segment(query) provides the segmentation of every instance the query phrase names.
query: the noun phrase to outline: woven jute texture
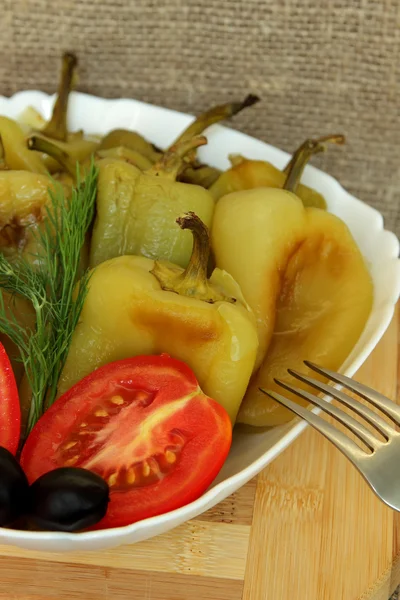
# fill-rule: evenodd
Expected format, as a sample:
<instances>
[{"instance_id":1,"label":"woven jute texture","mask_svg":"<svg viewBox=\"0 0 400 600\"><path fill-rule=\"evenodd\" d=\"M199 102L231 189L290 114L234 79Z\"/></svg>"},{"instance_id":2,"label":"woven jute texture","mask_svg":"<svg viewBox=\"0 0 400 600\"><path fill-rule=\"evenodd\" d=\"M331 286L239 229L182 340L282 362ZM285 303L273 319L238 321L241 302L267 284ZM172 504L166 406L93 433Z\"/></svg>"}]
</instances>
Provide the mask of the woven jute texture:
<instances>
[{"instance_id":1,"label":"woven jute texture","mask_svg":"<svg viewBox=\"0 0 400 600\"><path fill-rule=\"evenodd\" d=\"M313 162L339 179L346 188L379 209L385 215L386 225L400 234L400 0L394 0L184 0L115 0L111 3L94 0L0 0L0 92L7 95L23 89L36 88L53 92L57 81L60 52L67 49L77 52L80 60L80 90L109 97L128 96L195 114L213 104L241 97L249 91L262 96L262 103L238 116L231 125L291 152L306 137L341 131L347 135L348 142L345 148L333 148Z\"/></svg>"}]
</instances>

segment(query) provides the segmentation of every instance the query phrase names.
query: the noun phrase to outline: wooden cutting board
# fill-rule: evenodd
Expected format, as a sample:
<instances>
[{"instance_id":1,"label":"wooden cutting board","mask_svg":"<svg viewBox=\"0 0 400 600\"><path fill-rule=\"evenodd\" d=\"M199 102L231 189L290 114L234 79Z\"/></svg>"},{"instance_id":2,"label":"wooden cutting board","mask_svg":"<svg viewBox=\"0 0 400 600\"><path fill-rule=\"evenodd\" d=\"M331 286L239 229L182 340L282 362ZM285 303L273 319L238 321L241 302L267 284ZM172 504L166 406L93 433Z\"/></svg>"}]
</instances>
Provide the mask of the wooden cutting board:
<instances>
[{"instance_id":1,"label":"wooden cutting board","mask_svg":"<svg viewBox=\"0 0 400 600\"><path fill-rule=\"evenodd\" d=\"M400 581L400 516L385 507L372 493L354 468L317 432L309 429L257 478L209 512L165 535L139 544L96 553L43 554L0 545L0 600L259 600L387 600ZM397 314L381 343L356 377L393 399L397 397L398 348L398 318Z\"/></svg>"}]
</instances>

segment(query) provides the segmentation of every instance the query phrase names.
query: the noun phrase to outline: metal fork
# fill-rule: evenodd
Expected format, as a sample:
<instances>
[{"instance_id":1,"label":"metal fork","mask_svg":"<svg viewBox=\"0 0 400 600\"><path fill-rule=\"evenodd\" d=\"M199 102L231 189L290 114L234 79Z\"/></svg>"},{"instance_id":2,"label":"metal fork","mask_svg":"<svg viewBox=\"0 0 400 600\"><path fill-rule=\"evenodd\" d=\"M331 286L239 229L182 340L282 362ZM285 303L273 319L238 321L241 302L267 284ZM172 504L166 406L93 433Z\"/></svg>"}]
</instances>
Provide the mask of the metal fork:
<instances>
[{"instance_id":1,"label":"metal fork","mask_svg":"<svg viewBox=\"0 0 400 600\"><path fill-rule=\"evenodd\" d=\"M346 427L362 441L369 448L370 454L361 448L345 434L316 414L281 395L274 391L260 390L305 420L335 445L356 467L372 489L381 500L393 509L400 511L400 434L394 427L400 425L400 407L383 395L368 387L347 377L320 367L308 361L303 361L309 368L358 395L367 401L391 419L391 425L368 407L338 389L288 368L288 373L299 380L335 399L352 410L372 426L385 438L380 439L361 423L347 413L323 399L280 380L274 381L283 388L319 407Z\"/></svg>"}]
</instances>

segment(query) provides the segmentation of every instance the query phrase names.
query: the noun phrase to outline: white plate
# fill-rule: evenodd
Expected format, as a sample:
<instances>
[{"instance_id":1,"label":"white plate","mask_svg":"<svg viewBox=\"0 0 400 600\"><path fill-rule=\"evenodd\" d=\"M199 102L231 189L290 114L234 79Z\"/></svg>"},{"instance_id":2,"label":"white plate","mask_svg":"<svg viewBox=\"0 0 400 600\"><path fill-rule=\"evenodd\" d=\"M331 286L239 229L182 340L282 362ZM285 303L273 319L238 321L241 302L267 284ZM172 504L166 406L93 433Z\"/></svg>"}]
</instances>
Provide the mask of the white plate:
<instances>
[{"instance_id":1,"label":"white plate","mask_svg":"<svg viewBox=\"0 0 400 600\"><path fill-rule=\"evenodd\" d=\"M161 534L209 509L246 483L282 452L305 429L306 423L297 421L259 433L246 433L240 430L235 431L231 452L219 476L208 491L196 501L178 510L121 528L77 534L50 532L43 533L0 529L0 543L17 545L24 548L45 551L78 551L97 550L122 544L130 544ZM325 195L330 211L343 219L351 230L369 266L374 283L375 295L372 312L361 338L341 370L351 377L372 351L390 323L400 291L400 277L399 244L395 235L384 230L382 216L375 210L349 194L336 180L312 166L307 166L302 180ZM160 147L167 147L192 120L191 116L128 99L108 100L73 92L70 103L69 124L72 129L83 129L89 133L105 133L114 128L126 128L136 130ZM240 153L248 157L268 160L282 168L288 160L289 154L239 132L217 125L207 131L209 144L200 150L200 157L216 167L225 168L229 166L227 153ZM54 98L36 90L19 93L8 99L0 96L0 114L16 118L27 106L32 105L46 118L50 116Z\"/></svg>"}]
</instances>

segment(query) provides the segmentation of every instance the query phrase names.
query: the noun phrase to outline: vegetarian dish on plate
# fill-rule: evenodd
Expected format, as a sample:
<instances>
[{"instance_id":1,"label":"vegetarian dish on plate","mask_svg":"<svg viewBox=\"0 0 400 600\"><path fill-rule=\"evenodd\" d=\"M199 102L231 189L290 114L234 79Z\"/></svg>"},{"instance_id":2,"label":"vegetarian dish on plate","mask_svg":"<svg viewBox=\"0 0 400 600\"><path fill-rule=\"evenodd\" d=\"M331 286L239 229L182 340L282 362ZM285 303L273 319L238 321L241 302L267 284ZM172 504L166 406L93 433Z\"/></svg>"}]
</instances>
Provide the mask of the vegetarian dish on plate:
<instances>
[{"instance_id":1,"label":"vegetarian dish on plate","mask_svg":"<svg viewBox=\"0 0 400 600\"><path fill-rule=\"evenodd\" d=\"M15 120L0 115L0 526L43 530L78 531L122 526L184 506L201 496L217 476L229 453L234 425L242 423L256 428L280 425L292 416L263 392L276 388L275 379L284 379L287 368L304 369L304 359L337 371L358 340L371 312L374 286L363 257L346 224L328 211L323 195L301 183L302 172L310 158L331 143L343 144L343 135L331 135L302 142L283 171L268 162L230 155L231 168L223 172L198 160L197 149L207 143L207 127L252 107L259 100L256 96L214 107L197 117L168 148L158 148L135 131L116 129L101 137L67 129L68 96L73 86L76 57L65 53L57 99L49 122L30 107Z\"/></svg>"}]
</instances>

